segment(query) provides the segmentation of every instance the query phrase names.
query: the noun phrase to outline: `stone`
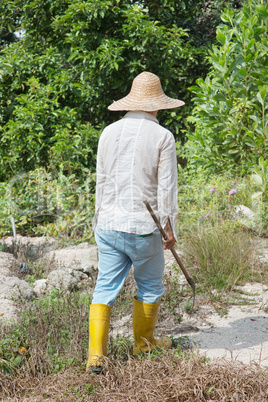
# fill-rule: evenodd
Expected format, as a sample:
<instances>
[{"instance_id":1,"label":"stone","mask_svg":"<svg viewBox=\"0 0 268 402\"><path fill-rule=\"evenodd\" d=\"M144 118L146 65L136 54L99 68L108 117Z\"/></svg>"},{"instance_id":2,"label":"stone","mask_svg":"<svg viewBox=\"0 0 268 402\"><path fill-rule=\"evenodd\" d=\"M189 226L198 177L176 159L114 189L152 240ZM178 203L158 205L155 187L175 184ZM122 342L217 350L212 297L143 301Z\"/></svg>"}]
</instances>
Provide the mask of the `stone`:
<instances>
[{"instance_id":1,"label":"stone","mask_svg":"<svg viewBox=\"0 0 268 402\"><path fill-rule=\"evenodd\" d=\"M111 337L114 338L118 337L118 336L122 337L130 335L132 332L132 314L130 314L123 317L115 322L111 324L110 333Z\"/></svg>"},{"instance_id":2,"label":"stone","mask_svg":"<svg viewBox=\"0 0 268 402\"><path fill-rule=\"evenodd\" d=\"M0 325L2 321L9 321L13 322L17 320L17 309L16 304L14 301L6 299L0 299Z\"/></svg>"},{"instance_id":3,"label":"stone","mask_svg":"<svg viewBox=\"0 0 268 402\"><path fill-rule=\"evenodd\" d=\"M17 261L13 255L9 253L5 252L0 252L0 276L10 276L12 275L12 271L15 271L17 268L18 270L18 265Z\"/></svg>"},{"instance_id":4,"label":"stone","mask_svg":"<svg viewBox=\"0 0 268 402\"><path fill-rule=\"evenodd\" d=\"M74 290L78 287L79 281L71 274L70 270L66 269L58 269L51 272L50 273L47 278L47 284L48 290L50 290L54 288L60 290L66 291L70 291Z\"/></svg>"},{"instance_id":5,"label":"stone","mask_svg":"<svg viewBox=\"0 0 268 402\"><path fill-rule=\"evenodd\" d=\"M255 216L254 212L250 210L251 209L243 205L237 205L239 206L235 206L235 218L239 220L239 222L243 224L245 226L251 229L256 229L256 223Z\"/></svg>"},{"instance_id":6,"label":"stone","mask_svg":"<svg viewBox=\"0 0 268 402\"><path fill-rule=\"evenodd\" d=\"M83 272L77 270L73 270L72 273L73 276L79 281L86 280L88 279L88 275Z\"/></svg>"},{"instance_id":7,"label":"stone","mask_svg":"<svg viewBox=\"0 0 268 402\"><path fill-rule=\"evenodd\" d=\"M33 285L33 289L37 296L41 296L45 294L47 287L47 279L39 279L41 280L36 280Z\"/></svg>"},{"instance_id":8,"label":"stone","mask_svg":"<svg viewBox=\"0 0 268 402\"><path fill-rule=\"evenodd\" d=\"M253 220L255 216L254 212L250 210L251 209L243 205L239 205L235 207L235 212L243 217L244 217L250 220Z\"/></svg>"},{"instance_id":9,"label":"stone","mask_svg":"<svg viewBox=\"0 0 268 402\"><path fill-rule=\"evenodd\" d=\"M6 277L5 281L3 281L0 285L0 294L1 299L11 299L18 300L22 299L28 301L32 301L35 297L36 296L33 290L29 284L27 282L16 277Z\"/></svg>"},{"instance_id":10,"label":"stone","mask_svg":"<svg viewBox=\"0 0 268 402\"><path fill-rule=\"evenodd\" d=\"M29 260L34 261L48 253L53 250L57 249L57 244L56 240L50 237L26 237L17 235L17 243L14 242L14 238L10 236L3 240L2 242L12 254L22 255Z\"/></svg>"},{"instance_id":11,"label":"stone","mask_svg":"<svg viewBox=\"0 0 268 402\"><path fill-rule=\"evenodd\" d=\"M260 259L263 263L268 264L268 250L263 250L259 258L260 258Z\"/></svg>"},{"instance_id":12,"label":"stone","mask_svg":"<svg viewBox=\"0 0 268 402\"><path fill-rule=\"evenodd\" d=\"M16 299L24 298L28 299L33 297L32 293L28 286L30 287L25 281L21 281L13 275L15 271L19 272L18 262L12 254L5 252L0 252L0 323L4 321L7 322L12 322L16 321L18 309L17 310Z\"/></svg>"},{"instance_id":13,"label":"stone","mask_svg":"<svg viewBox=\"0 0 268 402\"><path fill-rule=\"evenodd\" d=\"M63 268L67 268L72 270L72 271L76 270L90 275L97 269L98 265L97 261L98 259L98 255L97 246L93 245L89 245L88 243L84 243L81 245L68 247L63 249L59 249L51 252L46 255L42 260L47 262L48 266L52 261L58 269Z\"/></svg>"}]
</instances>

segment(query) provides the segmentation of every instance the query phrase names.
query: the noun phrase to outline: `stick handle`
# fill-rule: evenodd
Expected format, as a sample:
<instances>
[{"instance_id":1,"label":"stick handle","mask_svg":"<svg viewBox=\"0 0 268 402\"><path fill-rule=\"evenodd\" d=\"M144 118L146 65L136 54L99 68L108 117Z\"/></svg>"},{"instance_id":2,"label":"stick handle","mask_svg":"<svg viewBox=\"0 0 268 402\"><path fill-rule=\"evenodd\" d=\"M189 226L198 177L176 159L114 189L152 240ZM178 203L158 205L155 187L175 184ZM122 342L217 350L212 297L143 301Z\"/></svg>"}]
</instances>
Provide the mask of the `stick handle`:
<instances>
[{"instance_id":1,"label":"stick handle","mask_svg":"<svg viewBox=\"0 0 268 402\"><path fill-rule=\"evenodd\" d=\"M193 290L195 296L195 285L193 281L188 274L181 260L176 252L173 247L170 249L173 255L181 269L186 278L188 283L189 283ZM166 234L159 221L152 209L150 205L147 201L144 201L144 203L146 207L150 213L160 232L164 239L168 239L167 238Z\"/></svg>"},{"instance_id":2,"label":"stick handle","mask_svg":"<svg viewBox=\"0 0 268 402\"><path fill-rule=\"evenodd\" d=\"M152 209L150 205L147 201L144 201L144 203L151 215L159 230L164 239L166 240L167 238L166 234L159 221Z\"/></svg>"}]
</instances>

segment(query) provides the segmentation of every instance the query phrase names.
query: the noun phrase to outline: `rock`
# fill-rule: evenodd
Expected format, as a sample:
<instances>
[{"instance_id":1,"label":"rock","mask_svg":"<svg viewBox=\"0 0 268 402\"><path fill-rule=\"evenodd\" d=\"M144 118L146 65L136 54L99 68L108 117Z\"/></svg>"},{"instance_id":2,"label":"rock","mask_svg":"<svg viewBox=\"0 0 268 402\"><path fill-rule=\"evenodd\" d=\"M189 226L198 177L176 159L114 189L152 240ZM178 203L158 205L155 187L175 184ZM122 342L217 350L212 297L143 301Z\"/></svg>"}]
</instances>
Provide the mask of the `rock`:
<instances>
[{"instance_id":1,"label":"rock","mask_svg":"<svg viewBox=\"0 0 268 402\"><path fill-rule=\"evenodd\" d=\"M17 317L17 309L16 304L14 301L6 299L0 299L0 324L2 320L3 321L12 321L12 322L16 321Z\"/></svg>"},{"instance_id":2,"label":"rock","mask_svg":"<svg viewBox=\"0 0 268 402\"><path fill-rule=\"evenodd\" d=\"M41 296L45 294L47 287L47 279L39 279L41 280L36 280L33 285L33 289L37 296Z\"/></svg>"},{"instance_id":3,"label":"rock","mask_svg":"<svg viewBox=\"0 0 268 402\"><path fill-rule=\"evenodd\" d=\"M260 257L259 257L262 262L266 264L268 264L268 250L263 250L261 253Z\"/></svg>"},{"instance_id":4,"label":"rock","mask_svg":"<svg viewBox=\"0 0 268 402\"><path fill-rule=\"evenodd\" d=\"M27 300L32 300L35 296L34 292L28 283L12 275L15 271L19 272L18 267L18 262L12 254L5 252L0 252L0 322L5 321L10 321L14 322L17 318L17 310L16 300L21 300L21 298Z\"/></svg>"},{"instance_id":5,"label":"rock","mask_svg":"<svg viewBox=\"0 0 268 402\"><path fill-rule=\"evenodd\" d=\"M16 277L6 277L5 281L3 281L0 285L0 294L1 299L12 299L16 300L23 299L27 301L31 301L35 298L35 294L33 290L29 284L27 282ZM0 304L1 306L1 302L0 300Z\"/></svg>"},{"instance_id":6,"label":"rock","mask_svg":"<svg viewBox=\"0 0 268 402\"><path fill-rule=\"evenodd\" d=\"M55 263L57 268L67 268L73 270L80 271L88 275L92 275L93 271L97 269L98 265L98 255L97 246L93 245L89 245L88 243L84 243L79 245L53 251L47 254L42 260L47 262L47 264Z\"/></svg>"},{"instance_id":7,"label":"rock","mask_svg":"<svg viewBox=\"0 0 268 402\"><path fill-rule=\"evenodd\" d=\"M88 275L83 272L77 270L73 270L72 273L73 276L79 281L86 280L88 279Z\"/></svg>"},{"instance_id":8,"label":"rock","mask_svg":"<svg viewBox=\"0 0 268 402\"><path fill-rule=\"evenodd\" d=\"M12 270L16 270L18 265L17 261L13 255L9 253L5 252L0 252L0 277L12 276ZM0 283L2 282L0 278Z\"/></svg>"},{"instance_id":9,"label":"rock","mask_svg":"<svg viewBox=\"0 0 268 402\"><path fill-rule=\"evenodd\" d=\"M47 284L48 290L55 288L59 290L67 291L71 291L76 289L78 287L79 281L71 274L70 270L66 269L58 269L51 272L50 273L47 278Z\"/></svg>"},{"instance_id":10,"label":"rock","mask_svg":"<svg viewBox=\"0 0 268 402\"><path fill-rule=\"evenodd\" d=\"M54 250L57 248L57 244L56 240L50 237L25 237L18 235L16 244L13 237L8 237L2 241L2 242L12 254L22 254L27 259L34 261L48 253L52 250Z\"/></svg>"},{"instance_id":11,"label":"rock","mask_svg":"<svg viewBox=\"0 0 268 402\"><path fill-rule=\"evenodd\" d=\"M132 316L131 314L125 316L113 323L111 325L110 333L113 338L120 336L122 337L130 335L132 332Z\"/></svg>"},{"instance_id":12,"label":"rock","mask_svg":"<svg viewBox=\"0 0 268 402\"><path fill-rule=\"evenodd\" d=\"M242 205L239 205L235 207L235 210L236 214L239 214L244 217L250 220L253 220L255 216L254 212L250 210L251 209L247 207Z\"/></svg>"},{"instance_id":13,"label":"rock","mask_svg":"<svg viewBox=\"0 0 268 402\"><path fill-rule=\"evenodd\" d=\"M237 205L239 206L235 206L235 216L242 224L251 229L254 229L256 225L255 216L254 212L250 210L251 209L243 205Z\"/></svg>"}]
</instances>

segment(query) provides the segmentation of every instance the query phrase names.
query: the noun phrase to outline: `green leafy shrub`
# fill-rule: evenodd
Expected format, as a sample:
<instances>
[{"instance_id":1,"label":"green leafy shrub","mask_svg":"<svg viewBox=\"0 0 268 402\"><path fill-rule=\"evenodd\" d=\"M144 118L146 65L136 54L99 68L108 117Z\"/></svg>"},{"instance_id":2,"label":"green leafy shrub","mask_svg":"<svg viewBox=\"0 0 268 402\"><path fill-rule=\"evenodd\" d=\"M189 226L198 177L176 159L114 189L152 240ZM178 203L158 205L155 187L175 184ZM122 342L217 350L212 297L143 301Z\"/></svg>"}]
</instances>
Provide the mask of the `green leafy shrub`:
<instances>
[{"instance_id":1,"label":"green leafy shrub","mask_svg":"<svg viewBox=\"0 0 268 402\"><path fill-rule=\"evenodd\" d=\"M259 218L262 224L263 231L268 237L268 159L265 160L261 157L258 164L254 167L252 177L252 181L257 191L252 195L252 199L255 204L259 214Z\"/></svg>"},{"instance_id":2,"label":"green leafy shrub","mask_svg":"<svg viewBox=\"0 0 268 402\"><path fill-rule=\"evenodd\" d=\"M200 165L214 172L232 168L245 173L256 163L260 156L267 159L268 139L268 120L267 116L268 102L268 92L267 81L268 77L267 58L267 51L268 39L267 35L268 17L268 4L260 4L255 0L251 0L243 4L243 9L236 15L233 10L226 9L221 17L224 24L218 27L217 34L218 45L213 45L208 57L211 69L205 80L201 78L196 81L198 86L194 86L189 89L196 94L194 115L188 119L196 124L195 132L188 135L189 141L187 146L190 152L189 162L196 165Z\"/></svg>"},{"instance_id":3,"label":"green leafy shrub","mask_svg":"<svg viewBox=\"0 0 268 402\"><path fill-rule=\"evenodd\" d=\"M23 355L20 351L21 342L19 338L14 336L15 337L7 338L2 338L0 341L0 370L2 370L7 373L13 375L15 374L17 369L23 361L24 360ZM16 334L17 336L17 331Z\"/></svg>"},{"instance_id":4,"label":"green leafy shrub","mask_svg":"<svg viewBox=\"0 0 268 402\"><path fill-rule=\"evenodd\" d=\"M50 171L42 169L36 169L35 171L15 176L7 183L0 183L0 205L1 209L0 222L0 235L7 235L11 233L11 227L10 216L14 217L17 230L19 234L45 234L57 237L77 237L90 239L93 235L92 230L91 223L94 213L94 202L95 174L91 174L90 170L84 169L80 176L84 175L81 182L74 174L66 175L61 172L56 176Z\"/></svg>"},{"instance_id":5,"label":"green leafy shrub","mask_svg":"<svg viewBox=\"0 0 268 402\"><path fill-rule=\"evenodd\" d=\"M5 29L12 19L24 33L18 41L8 44L1 50L0 61L0 162L0 180L20 172L32 170L52 164L58 168L63 166L65 172L71 166L76 170L80 165L92 170L95 160L98 133L104 124L111 123L123 113L109 113L107 106L127 93L134 77L145 69L161 76L163 88L170 96L181 97L186 100L186 106L178 113L163 113L161 121L177 135L184 124L184 120L191 110L191 95L187 89L200 75L198 71L206 70L205 64L201 62L204 52L200 45L194 46L187 30L181 27L186 18L196 18L200 11L199 3L194 4L194 15L190 12L189 7L171 2L159 3L156 8L144 2L125 0L116 1L106 0L75 0L71 1L53 0L42 2L38 0L14 0L3 0L1 4L0 33ZM211 37L214 37L214 19L206 18L213 26ZM215 8L218 16L222 0Z\"/></svg>"}]
</instances>

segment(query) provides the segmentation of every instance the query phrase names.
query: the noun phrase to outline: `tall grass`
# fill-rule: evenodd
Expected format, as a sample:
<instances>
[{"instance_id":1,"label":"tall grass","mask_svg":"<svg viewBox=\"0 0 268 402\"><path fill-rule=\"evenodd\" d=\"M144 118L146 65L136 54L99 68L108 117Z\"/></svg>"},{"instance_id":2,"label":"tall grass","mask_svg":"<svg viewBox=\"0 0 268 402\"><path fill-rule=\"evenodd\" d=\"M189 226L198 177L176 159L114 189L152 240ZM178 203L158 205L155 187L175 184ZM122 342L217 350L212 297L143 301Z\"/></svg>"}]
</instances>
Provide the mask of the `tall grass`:
<instances>
[{"instance_id":1,"label":"tall grass","mask_svg":"<svg viewBox=\"0 0 268 402\"><path fill-rule=\"evenodd\" d=\"M242 231L238 232L233 230L229 225L215 225L217 226L203 228L197 231L189 231L184 241L184 247L188 257L188 264L195 266L195 274L196 280L206 291L210 291L214 289L218 290L219 292L232 290L234 286L242 282L256 277L257 273L257 268L260 264L256 256L255 247L248 234Z\"/></svg>"},{"instance_id":2,"label":"tall grass","mask_svg":"<svg viewBox=\"0 0 268 402\"><path fill-rule=\"evenodd\" d=\"M33 377L37 377L54 372L57 372L70 366L80 365L85 363L87 357L89 296L77 293L72 293L64 296L60 291L55 290L52 294L42 299L37 299L22 313L19 322L6 327L0 326L0 348L2 363L0 361L0 367L11 374L15 374L19 366Z\"/></svg>"}]
</instances>

